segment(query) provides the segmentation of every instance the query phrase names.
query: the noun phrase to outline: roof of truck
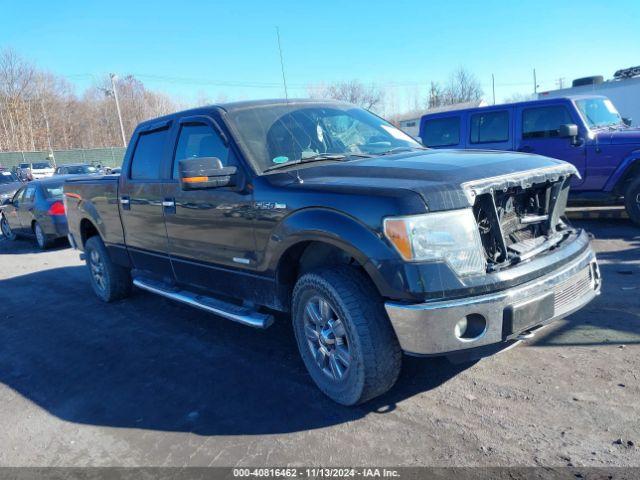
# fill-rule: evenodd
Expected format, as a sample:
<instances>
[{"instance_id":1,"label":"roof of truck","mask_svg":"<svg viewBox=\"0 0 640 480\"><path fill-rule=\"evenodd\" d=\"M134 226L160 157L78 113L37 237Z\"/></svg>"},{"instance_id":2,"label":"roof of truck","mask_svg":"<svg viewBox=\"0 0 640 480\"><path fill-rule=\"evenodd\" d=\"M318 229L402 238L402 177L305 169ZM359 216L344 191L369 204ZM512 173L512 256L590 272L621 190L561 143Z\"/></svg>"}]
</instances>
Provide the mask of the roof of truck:
<instances>
[{"instance_id":1,"label":"roof of truck","mask_svg":"<svg viewBox=\"0 0 640 480\"><path fill-rule=\"evenodd\" d=\"M176 112L161 117L157 117L140 123L139 126L152 125L158 122L171 120L177 117L181 117L193 115L205 114L213 109L218 109L227 112L231 112L247 108L265 106L296 105L306 105L347 106L352 104L336 100L326 99L300 98L300 99L281 99L268 99L240 101L214 104Z\"/></svg>"}]
</instances>

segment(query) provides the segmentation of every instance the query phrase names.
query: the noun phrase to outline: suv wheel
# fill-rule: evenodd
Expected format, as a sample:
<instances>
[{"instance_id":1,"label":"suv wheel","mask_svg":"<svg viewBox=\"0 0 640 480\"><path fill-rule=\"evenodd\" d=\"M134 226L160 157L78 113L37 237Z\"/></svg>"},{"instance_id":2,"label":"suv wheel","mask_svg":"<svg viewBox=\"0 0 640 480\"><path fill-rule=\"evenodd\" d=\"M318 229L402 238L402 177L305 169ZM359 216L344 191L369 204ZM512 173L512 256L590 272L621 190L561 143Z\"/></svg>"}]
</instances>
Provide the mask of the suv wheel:
<instances>
[{"instance_id":1,"label":"suv wheel","mask_svg":"<svg viewBox=\"0 0 640 480\"><path fill-rule=\"evenodd\" d=\"M640 226L640 177L632 181L626 190L624 198L625 202L625 207L629 217L635 224Z\"/></svg>"},{"instance_id":2,"label":"suv wheel","mask_svg":"<svg viewBox=\"0 0 640 480\"><path fill-rule=\"evenodd\" d=\"M4 215L0 215L0 230L1 230L4 237L8 240L14 240L16 239L16 235L11 228L7 220Z\"/></svg>"},{"instance_id":3,"label":"suv wheel","mask_svg":"<svg viewBox=\"0 0 640 480\"><path fill-rule=\"evenodd\" d=\"M124 298L131 293L132 283L129 270L116 264L111 261L109 254L100 237L94 236L86 240L85 249L86 261L91 277L91 284L96 295L103 301L108 302Z\"/></svg>"},{"instance_id":4,"label":"suv wheel","mask_svg":"<svg viewBox=\"0 0 640 480\"><path fill-rule=\"evenodd\" d=\"M369 279L360 271L352 267L340 266L315 271L303 275L296 284L293 295L292 316L294 330L299 350L308 372L321 391L338 403L345 405L353 405L365 402L384 393L396 383L401 367L401 352L397 339L386 314L382 299Z\"/></svg>"}]
</instances>

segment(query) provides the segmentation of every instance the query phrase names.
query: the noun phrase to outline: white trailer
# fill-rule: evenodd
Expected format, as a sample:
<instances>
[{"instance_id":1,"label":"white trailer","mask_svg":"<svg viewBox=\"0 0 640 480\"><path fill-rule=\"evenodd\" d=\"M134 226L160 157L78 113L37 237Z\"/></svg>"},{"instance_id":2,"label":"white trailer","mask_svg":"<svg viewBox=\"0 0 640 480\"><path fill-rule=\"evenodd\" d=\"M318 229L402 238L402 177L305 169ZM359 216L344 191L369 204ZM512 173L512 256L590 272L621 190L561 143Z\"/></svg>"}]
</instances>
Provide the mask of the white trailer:
<instances>
[{"instance_id":1,"label":"white trailer","mask_svg":"<svg viewBox=\"0 0 640 480\"><path fill-rule=\"evenodd\" d=\"M635 67L617 71L613 79L605 81L600 77L590 77L574 80L573 87L538 93L538 98L542 99L554 97L562 97L573 95L593 94L606 96L611 100L623 118L631 119L633 126L640 126L640 67Z\"/></svg>"}]
</instances>

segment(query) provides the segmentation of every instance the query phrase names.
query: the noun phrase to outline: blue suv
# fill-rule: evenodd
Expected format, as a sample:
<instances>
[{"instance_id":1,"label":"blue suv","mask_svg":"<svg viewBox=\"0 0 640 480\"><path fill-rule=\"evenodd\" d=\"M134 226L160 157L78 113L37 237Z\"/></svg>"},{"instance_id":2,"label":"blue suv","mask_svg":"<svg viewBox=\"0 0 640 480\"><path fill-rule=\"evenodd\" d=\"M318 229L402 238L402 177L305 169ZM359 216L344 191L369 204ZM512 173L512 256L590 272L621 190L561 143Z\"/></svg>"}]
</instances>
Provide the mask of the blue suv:
<instances>
[{"instance_id":1,"label":"blue suv","mask_svg":"<svg viewBox=\"0 0 640 480\"><path fill-rule=\"evenodd\" d=\"M571 203L589 203L607 205L619 204L623 202L631 220L640 225L640 129L630 127L628 119L623 119L609 99L602 96L572 96L450 111L424 115L421 120L420 135L423 144L431 148L505 150L533 153L567 161L576 167L582 177L573 180L571 191Z\"/></svg>"}]
</instances>

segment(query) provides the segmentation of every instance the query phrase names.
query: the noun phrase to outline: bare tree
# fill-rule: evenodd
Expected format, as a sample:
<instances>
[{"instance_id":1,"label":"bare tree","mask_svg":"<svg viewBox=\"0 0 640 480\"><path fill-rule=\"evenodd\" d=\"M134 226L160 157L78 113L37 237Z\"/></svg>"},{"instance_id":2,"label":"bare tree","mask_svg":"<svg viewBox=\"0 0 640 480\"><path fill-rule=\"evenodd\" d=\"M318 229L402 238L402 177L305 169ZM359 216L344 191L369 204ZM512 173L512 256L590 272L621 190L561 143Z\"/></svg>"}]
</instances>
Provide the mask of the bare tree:
<instances>
[{"instance_id":1,"label":"bare tree","mask_svg":"<svg viewBox=\"0 0 640 480\"><path fill-rule=\"evenodd\" d=\"M445 91L446 103L449 104L456 104L480 100L483 95L483 91L479 82L473 74L464 68L461 67L452 73Z\"/></svg>"},{"instance_id":2,"label":"bare tree","mask_svg":"<svg viewBox=\"0 0 640 480\"><path fill-rule=\"evenodd\" d=\"M383 107L384 97L384 92L374 84L367 86L357 80L351 80L349 81L332 83L327 85L312 85L307 88L309 96L313 98L322 98L339 100L351 103L362 107L368 110L377 110Z\"/></svg>"}]
</instances>

